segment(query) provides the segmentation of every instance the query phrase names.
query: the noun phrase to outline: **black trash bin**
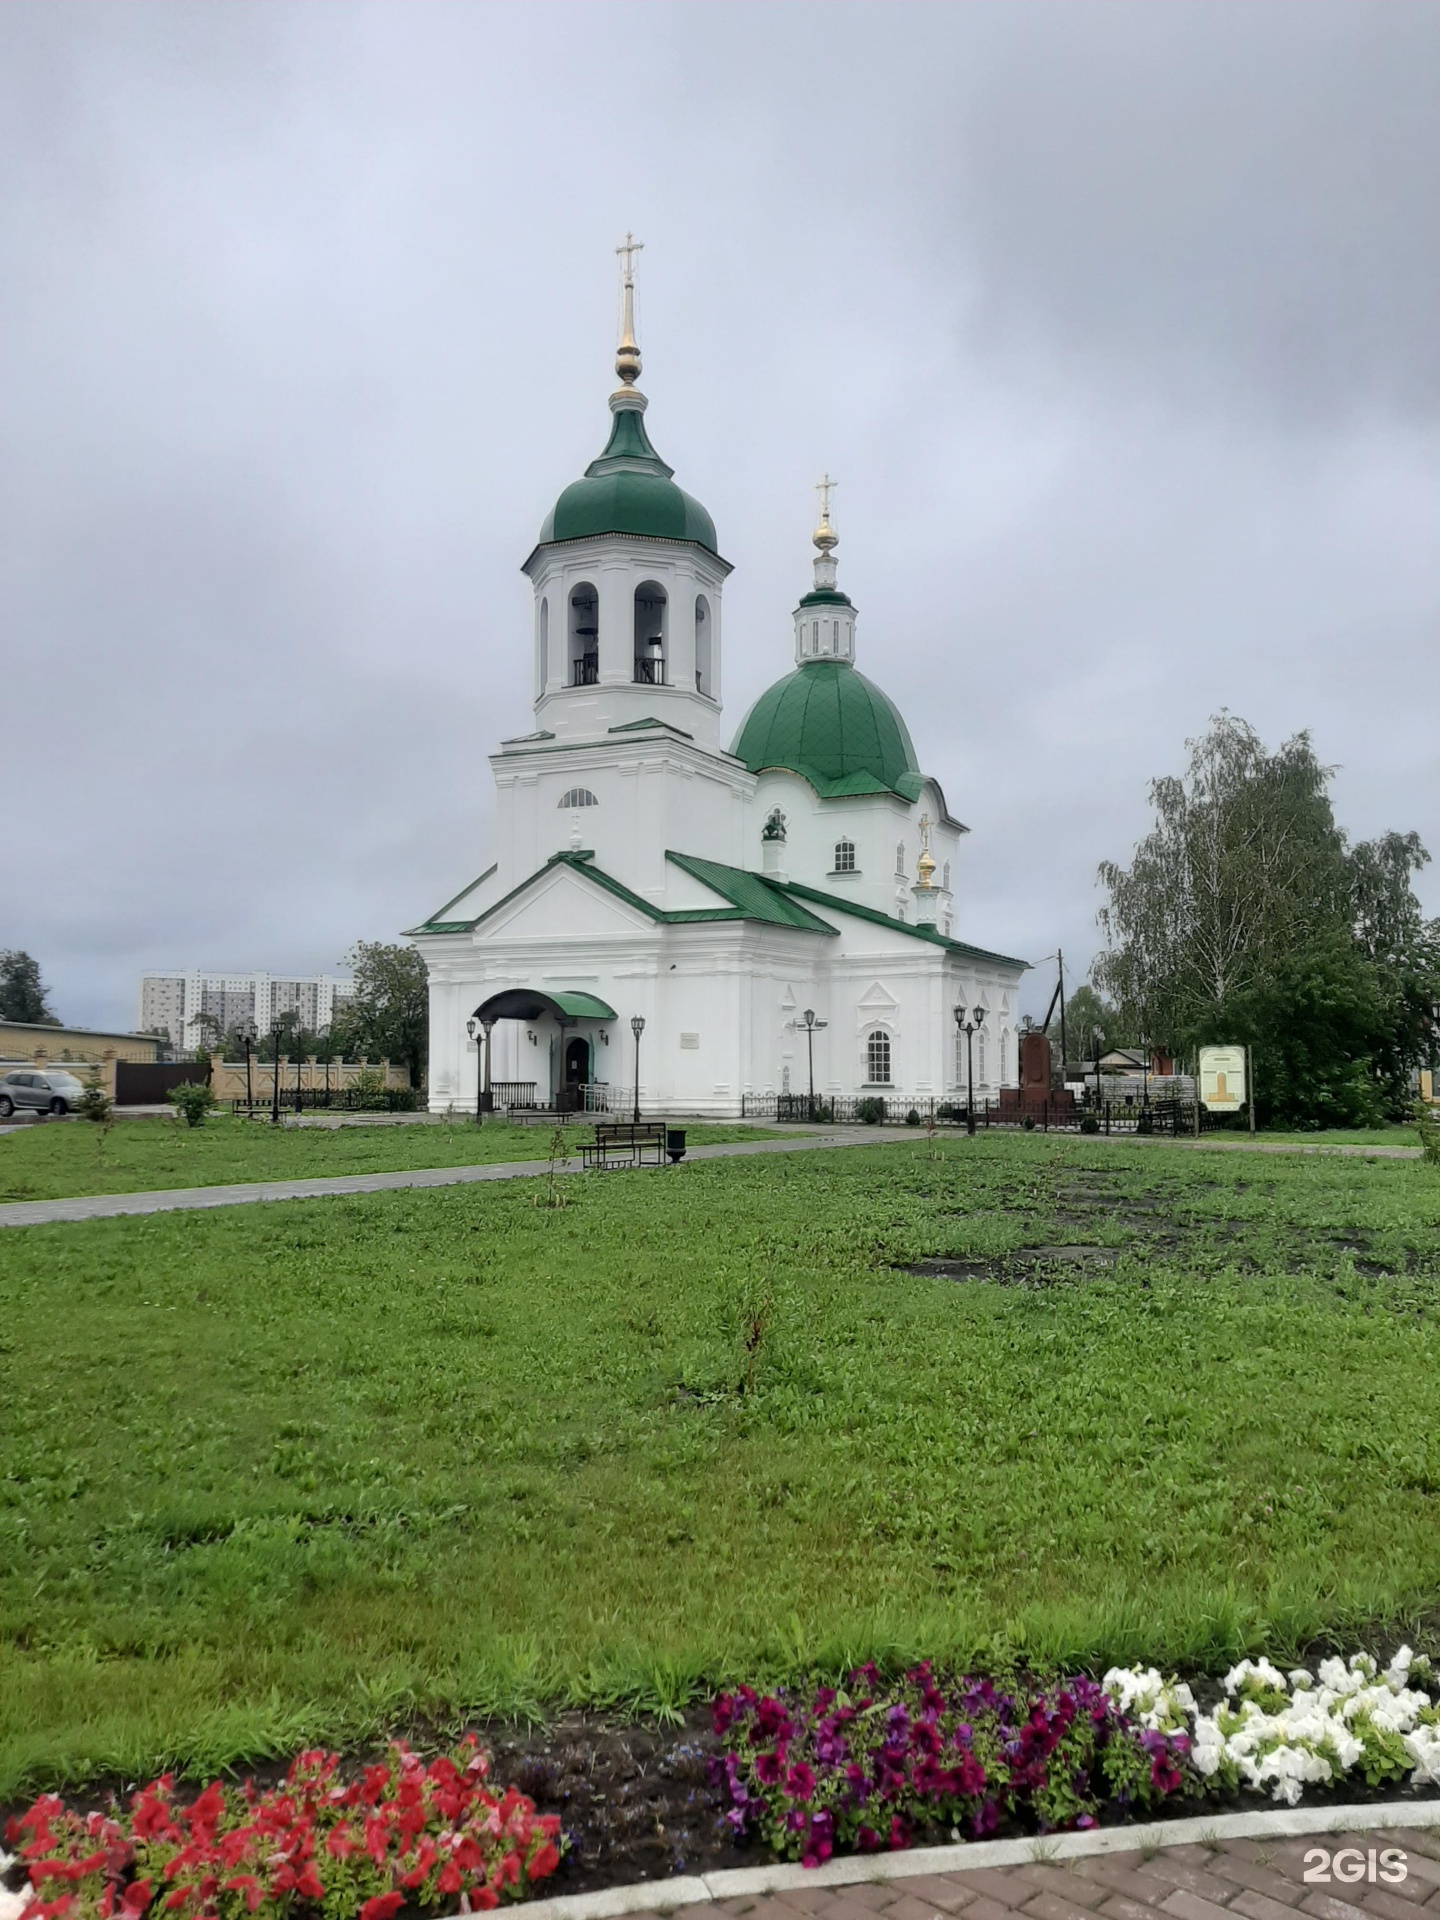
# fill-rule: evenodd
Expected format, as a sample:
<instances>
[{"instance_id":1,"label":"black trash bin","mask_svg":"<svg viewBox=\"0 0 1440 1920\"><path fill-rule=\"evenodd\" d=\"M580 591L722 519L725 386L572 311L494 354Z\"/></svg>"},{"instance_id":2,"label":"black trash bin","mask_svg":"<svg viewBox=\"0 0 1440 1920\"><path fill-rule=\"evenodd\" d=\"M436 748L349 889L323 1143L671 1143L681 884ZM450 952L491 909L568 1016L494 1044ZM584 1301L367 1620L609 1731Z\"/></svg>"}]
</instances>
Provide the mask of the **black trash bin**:
<instances>
[{"instance_id":1,"label":"black trash bin","mask_svg":"<svg viewBox=\"0 0 1440 1920\"><path fill-rule=\"evenodd\" d=\"M686 1129L666 1128L666 1150L672 1164L678 1164L686 1155Z\"/></svg>"}]
</instances>

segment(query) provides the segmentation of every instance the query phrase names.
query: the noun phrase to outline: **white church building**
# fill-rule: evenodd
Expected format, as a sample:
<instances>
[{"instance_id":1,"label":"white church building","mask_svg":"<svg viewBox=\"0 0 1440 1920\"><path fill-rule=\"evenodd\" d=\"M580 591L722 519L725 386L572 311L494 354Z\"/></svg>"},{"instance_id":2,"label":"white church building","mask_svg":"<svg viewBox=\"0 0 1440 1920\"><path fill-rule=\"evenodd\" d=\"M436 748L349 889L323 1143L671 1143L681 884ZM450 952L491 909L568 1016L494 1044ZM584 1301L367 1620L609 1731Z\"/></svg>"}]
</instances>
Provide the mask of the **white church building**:
<instances>
[{"instance_id":1,"label":"white church building","mask_svg":"<svg viewBox=\"0 0 1440 1920\"><path fill-rule=\"evenodd\" d=\"M518 1101L629 1113L732 1117L758 1095L809 1095L812 1066L816 1099L879 1097L890 1112L965 1097L967 1057L954 1009L967 1010L976 1100L1017 1084L1017 994L1025 963L962 940L962 835L936 779L921 772L907 726L889 698L856 668L857 610L839 586L827 484L823 489L812 586L794 612L794 666L751 707L732 739L724 720L724 587L729 572L709 513L677 484L647 436L627 251L624 323L608 445L549 513L524 568L533 586L533 732L502 742L490 759L497 788L493 863L411 933L430 976L429 1104L433 1112Z\"/></svg>"}]
</instances>

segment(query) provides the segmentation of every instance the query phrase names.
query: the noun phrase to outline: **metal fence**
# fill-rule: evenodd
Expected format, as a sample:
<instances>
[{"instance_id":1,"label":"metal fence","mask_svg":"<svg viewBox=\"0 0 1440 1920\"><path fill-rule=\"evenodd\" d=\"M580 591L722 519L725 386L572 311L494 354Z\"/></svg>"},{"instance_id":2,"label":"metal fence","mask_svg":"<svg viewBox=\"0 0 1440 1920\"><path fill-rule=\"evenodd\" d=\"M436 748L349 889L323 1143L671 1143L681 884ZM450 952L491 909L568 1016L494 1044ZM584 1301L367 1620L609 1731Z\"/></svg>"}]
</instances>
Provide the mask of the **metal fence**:
<instances>
[{"instance_id":1,"label":"metal fence","mask_svg":"<svg viewBox=\"0 0 1440 1920\"><path fill-rule=\"evenodd\" d=\"M1196 1131L1196 1111L1193 1099L1075 1100L1072 1096L1022 1099L1017 1094L1006 1100L974 1102L975 1128L1056 1132L1182 1136ZM900 1094L830 1095L778 1094L744 1094L741 1117L794 1123L902 1125L969 1129L970 1114L965 1102ZM1212 1123L1203 1106L1199 1113L1199 1130L1206 1131Z\"/></svg>"},{"instance_id":2,"label":"metal fence","mask_svg":"<svg viewBox=\"0 0 1440 1920\"><path fill-rule=\"evenodd\" d=\"M394 1112L412 1112L417 1110L419 1096L414 1088L365 1088L355 1085L331 1088L283 1086L279 1088L278 1103L280 1111L299 1112L322 1110ZM273 1085L264 1085L257 1072L254 1101L249 1101L243 1096L232 1098L228 1103L233 1113L273 1110L276 1103Z\"/></svg>"}]
</instances>

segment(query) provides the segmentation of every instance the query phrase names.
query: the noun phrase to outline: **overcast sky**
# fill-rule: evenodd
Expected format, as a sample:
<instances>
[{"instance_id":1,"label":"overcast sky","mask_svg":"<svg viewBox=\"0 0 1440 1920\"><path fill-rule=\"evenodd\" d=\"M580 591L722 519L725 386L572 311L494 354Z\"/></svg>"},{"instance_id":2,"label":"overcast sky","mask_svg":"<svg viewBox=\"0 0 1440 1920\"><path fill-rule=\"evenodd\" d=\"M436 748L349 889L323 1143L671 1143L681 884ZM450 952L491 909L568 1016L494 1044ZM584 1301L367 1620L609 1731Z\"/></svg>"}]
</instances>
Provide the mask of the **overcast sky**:
<instances>
[{"instance_id":1,"label":"overcast sky","mask_svg":"<svg viewBox=\"0 0 1440 1920\"><path fill-rule=\"evenodd\" d=\"M814 478L837 473L841 579L859 605L858 664L897 701L955 813L970 825L957 933L1037 960L1062 942L1079 970L1095 952L1096 862L1126 857L1147 823L1146 786L1222 706L1248 717L1269 742L1310 727L1353 835L1414 826L1440 855L1440 7L1434 4L1093 4L546 4L0 0L0 705L7 777L0 846L0 943L36 953L63 1018L130 1026L141 971L157 964L331 970L354 938L394 938L488 863L492 745L530 725L530 588L518 571L556 494L604 444L617 312L614 247L628 227L641 237L641 331L654 444L713 513L726 558L727 723L791 663L791 608L808 581Z\"/></svg>"}]
</instances>

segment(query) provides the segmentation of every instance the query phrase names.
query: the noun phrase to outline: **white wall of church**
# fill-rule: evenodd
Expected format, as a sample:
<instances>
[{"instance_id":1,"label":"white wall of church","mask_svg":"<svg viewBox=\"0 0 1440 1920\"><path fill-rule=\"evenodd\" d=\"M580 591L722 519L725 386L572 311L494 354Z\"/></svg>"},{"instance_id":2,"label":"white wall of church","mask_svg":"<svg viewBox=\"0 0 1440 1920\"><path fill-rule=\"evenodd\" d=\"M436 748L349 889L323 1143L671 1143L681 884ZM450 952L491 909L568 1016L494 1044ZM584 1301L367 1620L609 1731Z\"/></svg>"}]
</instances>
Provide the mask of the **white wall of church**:
<instances>
[{"instance_id":1,"label":"white wall of church","mask_svg":"<svg viewBox=\"0 0 1440 1920\"><path fill-rule=\"evenodd\" d=\"M936 885L949 875L948 897L938 903L941 916L952 913L962 834L943 824L943 797L929 782L915 805L889 794L823 800L801 776L780 771L761 773L746 828L746 844L741 866L762 870L764 823L777 805L785 817L787 838L777 863L789 879L835 894L896 917L914 920L913 886L920 849L919 819L925 813L931 821L930 851L937 864ZM853 848L854 870L836 870L837 851L845 841Z\"/></svg>"},{"instance_id":2,"label":"white wall of church","mask_svg":"<svg viewBox=\"0 0 1440 1920\"><path fill-rule=\"evenodd\" d=\"M552 1017L496 1024L491 1080L535 1082L537 1099L548 1101L562 1085L565 1041L577 1037L589 1042L592 1079L633 1095L635 1062L629 1019L638 1012L647 1021L640 1048L641 1110L716 1116L736 1116L746 1093L805 1093L809 1081L802 1013L809 1006L826 1025L815 1036L816 1093L876 1092L892 1102L951 1097L964 1088L964 1056L956 1051L954 1003L987 1007L987 1029L976 1055L976 1094L1014 1083L1016 970L969 960L899 933L836 915L837 936L827 937L750 921L656 925L563 865L474 935L426 936L419 942L431 972L431 1110L474 1110L480 1054L465 1032L466 1021L492 992L516 986L592 993L615 1010L615 1021L585 1021L564 1030ZM889 1079L870 1071L883 1058Z\"/></svg>"},{"instance_id":3,"label":"white wall of church","mask_svg":"<svg viewBox=\"0 0 1440 1920\"><path fill-rule=\"evenodd\" d=\"M508 885L517 885L557 853L575 848L593 851L598 867L645 897L660 900L674 876L664 857L668 848L735 865L742 864L748 803L756 782L743 766L722 756L703 754L658 730L619 741L609 739L567 749L523 748L491 758L496 780L495 848Z\"/></svg>"}]
</instances>

